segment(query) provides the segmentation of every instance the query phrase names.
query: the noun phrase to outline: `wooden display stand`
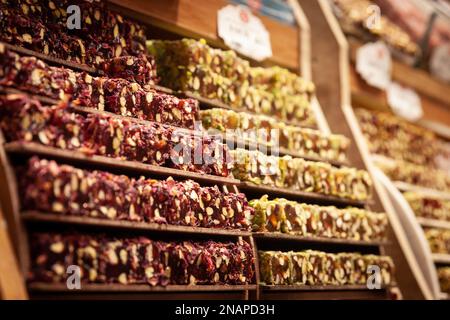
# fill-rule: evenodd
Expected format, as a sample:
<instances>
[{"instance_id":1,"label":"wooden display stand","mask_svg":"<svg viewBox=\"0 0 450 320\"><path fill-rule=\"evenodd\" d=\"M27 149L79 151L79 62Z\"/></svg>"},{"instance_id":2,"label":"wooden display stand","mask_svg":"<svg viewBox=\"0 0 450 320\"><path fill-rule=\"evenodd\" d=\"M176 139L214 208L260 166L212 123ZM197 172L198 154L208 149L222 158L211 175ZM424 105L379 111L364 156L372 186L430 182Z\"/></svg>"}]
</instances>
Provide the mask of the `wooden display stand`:
<instances>
[{"instance_id":1,"label":"wooden display stand","mask_svg":"<svg viewBox=\"0 0 450 320\"><path fill-rule=\"evenodd\" d=\"M312 69L313 79L317 87L317 95L332 132L343 134L353 139L349 156L352 165L367 169L374 177L374 168L370 158L368 149L358 125L351 106L349 74L349 46L326 0L312 1L303 0L299 1L312 27L312 53L313 59ZM398 285L404 297L410 299L433 298L430 290L421 272L407 238L397 217L394 209L385 191L378 182L374 181L376 192L374 210L384 211L388 214L392 231L390 239L391 243L387 246L383 246L383 252L393 257L397 270L396 277Z\"/></svg>"},{"instance_id":2,"label":"wooden display stand","mask_svg":"<svg viewBox=\"0 0 450 320\"><path fill-rule=\"evenodd\" d=\"M145 285L84 285L81 291L69 291L63 285L51 284L34 284L28 287L31 298L89 298L192 299L386 299L391 297L392 288L370 290L365 286L268 286L260 284L257 256L257 250L290 250L317 249L330 252L355 251L364 253L387 254L393 256L397 269L396 280L404 296L408 298L422 298L420 281L414 281L414 271L402 252L395 237L391 236L386 243L376 242L339 240L270 234L254 234L245 232L130 223L51 215L47 213L20 211L18 190L12 165L32 155L36 154L86 168L93 168L129 174L142 174L148 177L162 177L175 176L179 178L193 179L202 184L216 184L221 186L225 192L245 191L248 198L268 194L272 198L279 196L309 203L332 204L339 206L349 206L368 207L369 203L358 202L310 193L251 185L232 178L221 178L102 157L87 157L77 152L56 149L30 143L6 143L1 139L0 153L4 178L0 190L8 223L12 231L11 236L23 272L28 271L29 255L27 244L27 235L30 230L49 227L66 228L73 225L79 229L100 232L123 232L127 235L146 235L166 239L175 234L177 239L235 239L242 236L253 245L256 261L256 284L241 286L184 286L152 287ZM308 79L312 76L317 88L318 101L315 105L320 131L344 134L353 140L349 154L350 165L372 171L367 159L367 150L361 147L362 137L356 135L352 124L348 126L349 98L341 92L346 88L340 66L346 59L329 25L329 17L324 15L322 2L302 1L305 14L295 1L290 1L300 28L283 25L264 17L260 17L270 33L274 55L261 65L280 65L302 74ZM228 3L222 0L204 2L181 0L156 1L136 0L110 0L117 11L150 25L149 38L161 38L172 39L187 36L196 38L203 37L214 46L225 47L216 34L217 10ZM375 203L370 206L373 210L386 211L390 215L391 208L384 205L382 189L375 183L376 189ZM199 99L201 108L216 107L228 107L214 101ZM42 56L40 57L56 64L68 65L63 62ZM77 112L99 112L81 107ZM313 36L312 49L310 45L310 31ZM179 95L190 96L190 93L174 93ZM86 71L96 73L95 69ZM86 68L74 65L80 69Z\"/></svg>"},{"instance_id":3,"label":"wooden display stand","mask_svg":"<svg viewBox=\"0 0 450 320\"><path fill-rule=\"evenodd\" d=\"M416 263L421 270L429 288L430 293L434 299L448 298L448 295L440 293L435 265L450 265L450 255L433 255L425 238L422 227L432 227L448 229L449 225L445 222L426 219L416 218L408 203L400 193L404 191L413 191L425 194L430 194L445 199L450 197L449 193L441 192L410 185L401 182L391 181L388 177L383 177L384 185L389 191L389 195L400 219L405 233L409 235L409 240L414 251ZM423 117L417 121L417 124L432 131L445 140L450 141L450 100L448 94L450 86L434 78L424 70L415 69L401 62L392 60L392 79L397 82L413 89L419 94L423 110ZM358 40L350 37L349 42L351 64L349 68L350 89L353 106L382 111L390 111L385 92L370 86L360 77L354 67L357 49L363 44ZM383 161L393 161L373 154L370 160ZM385 175L380 172L378 175Z\"/></svg>"}]
</instances>

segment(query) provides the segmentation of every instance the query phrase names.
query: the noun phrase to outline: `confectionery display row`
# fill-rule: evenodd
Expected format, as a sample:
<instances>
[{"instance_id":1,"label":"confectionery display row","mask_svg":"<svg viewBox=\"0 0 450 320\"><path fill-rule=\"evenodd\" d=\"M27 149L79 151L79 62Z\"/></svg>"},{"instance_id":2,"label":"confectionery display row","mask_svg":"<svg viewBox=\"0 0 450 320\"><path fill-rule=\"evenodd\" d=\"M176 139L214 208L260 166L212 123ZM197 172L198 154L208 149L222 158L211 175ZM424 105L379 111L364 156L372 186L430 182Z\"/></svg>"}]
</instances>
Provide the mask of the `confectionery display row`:
<instances>
[{"instance_id":1,"label":"confectionery display row","mask_svg":"<svg viewBox=\"0 0 450 320\"><path fill-rule=\"evenodd\" d=\"M146 293L177 292L189 298L200 292L218 292L220 298L228 291L238 292L241 299L265 298L263 291L367 291L364 268L371 263L380 264L383 280L382 292L395 284L393 263L389 257L381 256L386 240L387 219L365 210L371 199L371 179L366 171L342 167L347 161L345 155L348 144L345 137L333 137L335 143L307 130L306 135L318 140L326 152L314 155L289 151L286 145L298 149L295 141L287 141L280 153L299 158L256 156L261 167L274 160L278 171L274 179L254 171L247 178L245 170L217 160L212 164L198 165L168 162L169 155L185 156L175 152L174 144L180 140L187 144L190 137L201 137L200 146L215 159L219 151L227 152L227 147L193 130L194 110L214 108L235 111L240 104L256 119L259 113L275 114L279 120L259 118L255 123L268 123L269 128L279 128L278 120L286 123L289 138L294 126L316 127L308 103L315 85L275 66L271 75L231 53L231 62L222 71L213 57L211 66L201 66L193 72L206 73L215 79L227 80L222 72L231 73L248 91L240 96L234 84L226 82L212 91L189 73L182 74L177 92L154 84L155 61L141 56L146 48L156 55L157 65L170 68L159 51L162 46L178 59L176 47L181 44L186 52L197 47L222 60L224 54L195 40L146 42L143 27L106 9L106 28L114 29L115 40L102 33L97 38L75 33L63 36L76 48L74 57L51 38L29 45L28 33L15 42L45 52L41 53L8 44L1 47L2 61L7 67L1 75L30 77L22 83L16 80L3 87L2 129L0 157L2 162L7 192L2 194L5 210L12 213L8 220L15 232L13 236L23 270L29 282L29 290L38 297L69 290L61 282L65 280L65 267L74 264L79 265L83 284L83 293ZM275 205L283 204L282 211L268 217L259 227L264 229L275 221L277 228L255 233L255 205L247 197L264 195L288 197L273 200ZM291 85L292 92L279 91L276 82L270 94L264 91L271 78L279 75ZM95 3L83 9L84 18L93 21L92 30L102 23ZM45 13L59 26L59 10L57 6ZM96 53L91 46L100 42L113 44ZM61 102L67 93L75 93L76 103ZM52 85L42 88L34 84L40 76ZM16 56L12 52L36 57L49 63ZM10 10L7 25L13 23L15 13L24 14ZM362 277L355 279L348 275L358 269ZM315 246L326 251L298 251ZM126 73L127 65L143 72ZM295 200L312 204L309 208L289 200ZM151 112L139 111L136 101ZM295 104L301 106L300 113L294 111ZM136 145L149 152L142 155ZM352 222L359 227L350 231ZM173 134L180 127L180 137ZM198 92L213 98L199 97ZM273 286L267 284L269 278L273 280ZM163 113L151 113L157 108ZM347 206L359 207L348 211Z\"/></svg>"},{"instance_id":2,"label":"confectionery display row","mask_svg":"<svg viewBox=\"0 0 450 320\"><path fill-rule=\"evenodd\" d=\"M222 136L223 141L231 145L237 145L252 149L263 148L271 152L283 155L290 155L294 157L301 157L308 160L315 161L324 161L336 166L348 165L348 160L342 156L338 159L323 157L317 155L296 151L299 148L287 148L287 146L280 145L278 148L274 148L270 142L262 141L261 140L256 143L250 139L241 138L237 135L215 131L214 135ZM32 56L47 62L50 65L67 67L71 69L86 72L92 75L105 75L103 70L74 62L60 59L21 47L2 42L0 42L2 46L21 55ZM228 110L235 113L236 107L232 107L220 101L209 99L187 91L175 90L151 83L147 86L159 92L164 93L182 98L194 99L198 101L202 110L215 109ZM57 104L58 100L54 98L31 92L39 101L48 104ZM0 92L24 92L24 90L14 88L1 85ZM95 112L99 109L77 104L71 107L81 110L86 109L90 112ZM247 110L242 110L250 117L259 117L254 113ZM283 123L287 125L296 126L296 124L290 124L288 120L283 120ZM302 125L302 128L308 130L308 126ZM113 112L112 116L121 116ZM184 128L178 128L180 131ZM108 111L102 111L108 113Z\"/></svg>"}]
</instances>

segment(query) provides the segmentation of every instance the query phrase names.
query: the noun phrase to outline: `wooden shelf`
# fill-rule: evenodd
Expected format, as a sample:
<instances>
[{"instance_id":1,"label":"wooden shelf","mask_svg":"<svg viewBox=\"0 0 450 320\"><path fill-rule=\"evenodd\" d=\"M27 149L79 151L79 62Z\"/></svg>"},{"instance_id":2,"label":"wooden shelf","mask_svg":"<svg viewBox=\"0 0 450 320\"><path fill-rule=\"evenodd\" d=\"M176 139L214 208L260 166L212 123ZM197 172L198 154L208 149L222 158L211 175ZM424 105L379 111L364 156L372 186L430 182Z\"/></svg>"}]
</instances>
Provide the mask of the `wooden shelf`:
<instances>
[{"instance_id":1,"label":"wooden shelf","mask_svg":"<svg viewBox=\"0 0 450 320\"><path fill-rule=\"evenodd\" d=\"M446 229L450 229L450 221L446 221L434 219L419 217L417 217L417 220L421 226L425 227L429 227Z\"/></svg>"},{"instance_id":2,"label":"wooden shelf","mask_svg":"<svg viewBox=\"0 0 450 320\"><path fill-rule=\"evenodd\" d=\"M184 291L195 292L222 291L235 291L256 290L258 285L169 285L164 287L162 286L153 286L146 284L129 284L125 285L121 284L87 284L81 283L81 290L69 290L65 284L59 283L43 283L37 282L28 284L29 289L33 291L58 292L74 293L81 292L115 292L119 293L124 292L180 292Z\"/></svg>"},{"instance_id":3,"label":"wooden shelf","mask_svg":"<svg viewBox=\"0 0 450 320\"><path fill-rule=\"evenodd\" d=\"M394 181L393 183L400 191L404 192L411 191L416 192L425 196L428 196L441 199L444 200L450 200L450 193L437 190L414 185L400 181Z\"/></svg>"},{"instance_id":4,"label":"wooden shelf","mask_svg":"<svg viewBox=\"0 0 450 320\"><path fill-rule=\"evenodd\" d=\"M60 65L81 71L84 71L90 73L100 73L96 69L87 65L81 64L58 58L54 57L35 51L18 46L9 44L4 42L0 42L2 44L7 48L12 51L16 52L23 55L33 56L37 58L48 62L53 65Z\"/></svg>"},{"instance_id":5,"label":"wooden shelf","mask_svg":"<svg viewBox=\"0 0 450 320\"><path fill-rule=\"evenodd\" d=\"M322 237L315 237L311 236L309 237L290 234L271 232L254 232L252 236L256 239L268 239L276 241L279 240L293 241L307 243L312 243L335 244L349 245L366 246L372 246L376 247L388 244L384 241L362 241L356 240L342 239Z\"/></svg>"},{"instance_id":6,"label":"wooden shelf","mask_svg":"<svg viewBox=\"0 0 450 320\"><path fill-rule=\"evenodd\" d=\"M192 234L215 235L235 237L241 236L246 237L250 236L251 232L229 229L221 229L198 227L181 226L175 225L140 222L112 220L82 216L75 216L51 213L46 213L35 211L23 211L21 214L22 219L28 222L46 222L92 226L129 230L152 231L176 233L187 233Z\"/></svg>"},{"instance_id":7,"label":"wooden shelf","mask_svg":"<svg viewBox=\"0 0 450 320\"><path fill-rule=\"evenodd\" d=\"M192 172L146 164L138 162L118 159L95 155L87 155L81 152L61 149L47 146L32 142L12 142L4 144L4 149L11 154L18 154L39 155L52 157L60 159L81 161L84 163L111 168L144 174L149 176L155 174L165 176L171 176L216 184L233 185L237 185L241 182L236 179Z\"/></svg>"},{"instance_id":8,"label":"wooden shelf","mask_svg":"<svg viewBox=\"0 0 450 320\"><path fill-rule=\"evenodd\" d=\"M274 187L261 185L257 185L249 182L241 182L239 189L251 191L259 193L265 193L282 196L287 196L298 199L298 200L330 204L344 205L361 207L365 206L369 202L342 198L332 196L324 195L316 193L299 191L291 189Z\"/></svg>"},{"instance_id":9,"label":"wooden shelf","mask_svg":"<svg viewBox=\"0 0 450 320\"><path fill-rule=\"evenodd\" d=\"M432 253L432 258L435 263L444 264L450 264L450 254Z\"/></svg>"},{"instance_id":10,"label":"wooden shelf","mask_svg":"<svg viewBox=\"0 0 450 320\"><path fill-rule=\"evenodd\" d=\"M262 146L268 150L272 150L282 155L288 155L295 157L302 158L306 160L318 162L325 162L337 167L348 166L348 161L340 161L325 159L318 157L306 155L284 148L274 148L269 144L262 142L256 142L240 138L236 136L219 134L224 143L235 143L244 146L249 149L258 149ZM166 127L176 128L180 132L185 132L194 135L201 135L207 133L206 131L194 130L178 127L176 127L162 123L149 121L127 116L120 115L106 111L101 111L91 107L78 106L70 105L70 108L74 110L75 112L97 114L127 120L146 125L157 124ZM42 103L52 105L56 105L62 101L16 89L0 86L0 93L11 94L25 94L38 100ZM170 89L159 86L153 86L156 90L179 96L183 96L183 94L174 92Z\"/></svg>"},{"instance_id":11,"label":"wooden shelf","mask_svg":"<svg viewBox=\"0 0 450 320\"><path fill-rule=\"evenodd\" d=\"M387 287L383 286L379 289L370 289L365 285L261 285L262 290L271 291L352 291L356 290L367 291L371 291L386 290Z\"/></svg>"}]
</instances>

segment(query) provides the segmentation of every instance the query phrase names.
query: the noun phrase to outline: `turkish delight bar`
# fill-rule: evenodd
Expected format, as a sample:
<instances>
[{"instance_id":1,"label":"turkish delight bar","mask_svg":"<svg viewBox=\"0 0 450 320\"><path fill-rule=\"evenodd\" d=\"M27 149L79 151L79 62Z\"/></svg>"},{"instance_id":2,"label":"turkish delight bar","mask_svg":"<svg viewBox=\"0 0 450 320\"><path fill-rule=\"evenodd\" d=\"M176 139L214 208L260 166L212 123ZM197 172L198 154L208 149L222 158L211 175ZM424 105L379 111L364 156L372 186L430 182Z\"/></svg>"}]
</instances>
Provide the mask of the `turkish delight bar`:
<instances>
[{"instance_id":1,"label":"turkish delight bar","mask_svg":"<svg viewBox=\"0 0 450 320\"><path fill-rule=\"evenodd\" d=\"M161 84L176 90L192 92L205 98L216 99L237 109L244 109L254 113L275 116L284 121L289 120L305 126L314 126L316 121L310 104L315 88L312 83L285 69L277 67L265 68L252 68L247 61L238 57L234 51L215 49L208 46L204 40L183 39L175 41L152 40L147 42L148 53L155 57L161 79Z\"/></svg>"},{"instance_id":2,"label":"turkish delight bar","mask_svg":"<svg viewBox=\"0 0 450 320\"><path fill-rule=\"evenodd\" d=\"M95 114L74 113L65 103L55 106L43 106L36 100L23 95L12 94L0 97L0 126L4 133L7 141L16 141L35 142L44 145L64 149L80 151L92 155L99 155L189 171L228 177L230 173L230 159L227 146L207 135L196 135L171 127L167 127L157 123L145 124L110 116Z\"/></svg>"},{"instance_id":3,"label":"turkish delight bar","mask_svg":"<svg viewBox=\"0 0 450 320\"><path fill-rule=\"evenodd\" d=\"M410 205L412 209L416 216L426 218L434 219L439 220L450 221L450 200L448 200L433 196L429 195L425 195L415 192L410 191L403 193L403 195Z\"/></svg>"},{"instance_id":4,"label":"turkish delight bar","mask_svg":"<svg viewBox=\"0 0 450 320\"><path fill-rule=\"evenodd\" d=\"M450 293L450 267L438 267L437 270L438 278L440 286L442 292L449 293Z\"/></svg>"},{"instance_id":5,"label":"turkish delight bar","mask_svg":"<svg viewBox=\"0 0 450 320\"><path fill-rule=\"evenodd\" d=\"M15 45L23 47L61 59L92 66L97 66L107 59L129 55L136 56L145 53L145 28L141 25L124 17L108 9L104 1L36 1L16 0L14 1L4 1L0 4L2 15L1 27L3 31L0 36L0 40ZM72 4L79 7L80 23L76 23L70 19L69 8ZM72 25L68 26L72 21Z\"/></svg>"},{"instance_id":6,"label":"turkish delight bar","mask_svg":"<svg viewBox=\"0 0 450 320\"><path fill-rule=\"evenodd\" d=\"M339 253L335 254L312 250L307 250L298 252L264 251L258 251L259 258L261 282L267 285L366 285L368 271L370 266L377 266L380 270L380 285L388 286L393 283L395 268L392 260L389 256L367 255L362 255L358 253Z\"/></svg>"},{"instance_id":7,"label":"turkish delight bar","mask_svg":"<svg viewBox=\"0 0 450 320\"><path fill-rule=\"evenodd\" d=\"M165 180L146 179L142 177L138 179L128 177L124 175L117 175L102 171L84 170L67 165L61 165L54 161L33 157L28 162L27 166L18 171L18 180L20 185L22 209L27 210L35 210L45 213L107 219L199 227L250 230L254 210L248 203L245 195L241 193L222 193L217 186L211 187L203 187L191 180L179 182L169 178Z\"/></svg>"},{"instance_id":8,"label":"turkish delight bar","mask_svg":"<svg viewBox=\"0 0 450 320\"><path fill-rule=\"evenodd\" d=\"M30 238L31 258L30 282L39 282L60 283L66 281L69 274L67 271L70 266L79 268L82 283L92 283L147 284L151 286L184 285L190 285L247 284L254 283L254 258L251 246L245 241L241 239L234 242L216 242L212 241L200 242L187 241L179 242L166 242L152 240L144 237L136 238L113 238L102 235L39 233L32 233Z\"/></svg>"},{"instance_id":9,"label":"turkish delight bar","mask_svg":"<svg viewBox=\"0 0 450 320\"><path fill-rule=\"evenodd\" d=\"M383 155L389 158L410 162L419 165L423 165L437 167L437 159L442 158L447 159L449 152L443 141L432 131L419 126L386 112L369 110L358 108L355 113L370 150L373 154Z\"/></svg>"},{"instance_id":10,"label":"turkish delight bar","mask_svg":"<svg viewBox=\"0 0 450 320\"><path fill-rule=\"evenodd\" d=\"M450 254L450 230L445 229L433 228L424 228L424 233L427 240L429 244L432 253Z\"/></svg>"},{"instance_id":11,"label":"turkish delight bar","mask_svg":"<svg viewBox=\"0 0 450 320\"><path fill-rule=\"evenodd\" d=\"M385 213L377 213L362 209L353 207L349 207L344 209L339 209L333 206L321 206L296 202L280 198L269 200L267 194L259 199L250 200L249 204L255 209L253 220L253 230L259 232L279 232L303 236L322 237L369 241L378 240L385 240L386 236L388 221Z\"/></svg>"},{"instance_id":12,"label":"turkish delight bar","mask_svg":"<svg viewBox=\"0 0 450 320\"><path fill-rule=\"evenodd\" d=\"M255 150L236 149L231 151L233 159L233 173L235 178L253 183L257 185L265 185L292 189L302 191L311 192L364 201L371 197L372 181L367 171L344 167L338 168L326 163L309 161L299 158L293 158L289 156L277 157L278 156L267 155Z\"/></svg>"},{"instance_id":13,"label":"turkish delight bar","mask_svg":"<svg viewBox=\"0 0 450 320\"><path fill-rule=\"evenodd\" d=\"M124 57L106 62L103 65L108 76L95 77L83 72L76 72L70 69L50 66L35 57L21 56L7 49L0 43L0 85L59 100L70 99L73 104L140 119L158 122L195 130L195 124L198 118L199 107L197 99L183 99L151 89L145 83L155 77L152 67L147 60L135 57ZM137 73L145 70L150 73ZM128 66L122 69L120 66ZM129 60L131 65L127 65Z\"/></svg>"},{"instance_id":14,"label":"turkish delight bar","mask_svg":"<svg viewBox=\"0 0 450 320\"><path fill-rule=\"evenodd\" d=\"M244 112L238 112L231 110L215 108L200 111L200 116L203 128L212 133L216 132L229 133L238 136L242 136L247 140L266 144L272 147L284 148L291 151L306 156L319 157L325 159L339 161L343 162L347 160L346 156L346 152L349 146L349 141L345 136L335 134L325 135L316 130L307 128L302 128L286 124L268 116L260 115L255 115Z\"/></svg>"},{"instance_id":15,"label":"turkish delight bar","mask_svg":"<svg viewBox=\"0 0 450 320\"><path fill-rule=\"evenodd\" d=\"M386 16L382 15L378 18L378 23L370 26L366 23L373 11L368 9L376 4L372 1L366 0L333 0L333 2L336 6L337 15L344 28L346 27L353 26L361 29L375 37L379 38L385 42L391 47L407 55L415 56L419 54L420 50L419 46L414 42L410 36Z\"/></svg>"},{"instance_id":16,"label":"turkish delight bar","mask_svg":"<svg viewBox=\"0 0 450 320\"><path fill-rule=\"evenodd\" d=\"M404 182L409 184L423 187L437 190L445 192L450 190L450 176L445 170L439 169L435 169L420 165L418 165L404 161L397 160L393 161L383 161L379 159L375 159L376 164L391 180Z\"/></svg>"}]
</instances>

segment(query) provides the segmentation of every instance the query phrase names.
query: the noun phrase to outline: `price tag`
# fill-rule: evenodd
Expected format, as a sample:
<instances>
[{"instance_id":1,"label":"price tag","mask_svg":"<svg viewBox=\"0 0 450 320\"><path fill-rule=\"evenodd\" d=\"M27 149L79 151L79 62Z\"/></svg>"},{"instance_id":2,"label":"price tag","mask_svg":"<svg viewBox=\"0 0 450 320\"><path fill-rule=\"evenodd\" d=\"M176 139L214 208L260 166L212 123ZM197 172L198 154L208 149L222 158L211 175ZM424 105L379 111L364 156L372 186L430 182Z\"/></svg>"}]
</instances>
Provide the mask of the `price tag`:
<instances>
[{"instance_id":1,"label":"price tag","mask_svg":"<svg viewBox=\"0 0 450 320\"><path fill-rule=\"evenodd\" d=\"M258 17L254 16L245 6L239 6L228 5L218 11L218 34L224 41L226 45L240 53L255 60L260 61L272 56L272 52L269 33Z\"/></svg>"},{"instance_id":2,"label":"price tag","mask_svg":"<svg viewBox=\"0 0 450 320\"><path fill-rule=\"evenodd\" d=\"M356 56L356 70L368 84L379 89L385 90L391 82L391 58L390 51L384 43L379 41L379 42L365 44L358 49Z\"/></svg>"},{"instance_id":3,"label":"price tag","mask_svg":"<svg viewBox=\"0 0 450 320\"><path fill-rule=\"evenodd\" d=\"M410 121L417 121L422 117L423 113L420 97L413 89L401 86L401 85L393 81L389 86L387 90L387 95L388 103L395 114L406 119Z\"/></svg>"},{"instance_id":4,"label":"price tag","mask_svg":"<svg viewBox=\"0 0 450 320\"><path fill-rule=\"evenodd\" d=\"M438 47L434 49L430 62L430 67L432 74L443 81L450 82L450 43L448 43Z\"/></svg>"}]
</instances>

